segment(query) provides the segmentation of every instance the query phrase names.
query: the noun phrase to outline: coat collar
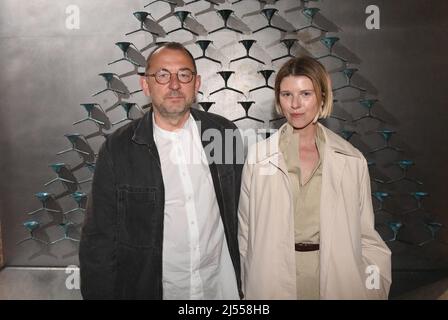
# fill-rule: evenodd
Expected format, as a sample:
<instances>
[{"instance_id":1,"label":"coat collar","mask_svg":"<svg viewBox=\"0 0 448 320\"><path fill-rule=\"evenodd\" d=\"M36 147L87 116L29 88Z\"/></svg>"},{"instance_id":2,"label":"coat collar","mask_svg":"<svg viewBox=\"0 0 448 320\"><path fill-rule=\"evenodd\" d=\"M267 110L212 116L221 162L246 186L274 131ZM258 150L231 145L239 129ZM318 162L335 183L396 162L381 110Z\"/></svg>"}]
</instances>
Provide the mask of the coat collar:
<instances>
[{"instance_id":1,"label":"coat collar","mask_svg":"<svg viewBox=\"0 0 448 320\"><path fill-rule=\"evenodd\" d=\"M321 124L319 122L318 125L322 130L325 140L325 152L335 153L340 154L344 156L352 157L361 158L360 152L349 143L345 140ZM281 126L277 132L263 142L257 145L256 154L256 158L255 162L262 162L280 153L279 146L279 142L280 134L283 130L287 130L287 123Z\"/></svg>"}]
</instances>

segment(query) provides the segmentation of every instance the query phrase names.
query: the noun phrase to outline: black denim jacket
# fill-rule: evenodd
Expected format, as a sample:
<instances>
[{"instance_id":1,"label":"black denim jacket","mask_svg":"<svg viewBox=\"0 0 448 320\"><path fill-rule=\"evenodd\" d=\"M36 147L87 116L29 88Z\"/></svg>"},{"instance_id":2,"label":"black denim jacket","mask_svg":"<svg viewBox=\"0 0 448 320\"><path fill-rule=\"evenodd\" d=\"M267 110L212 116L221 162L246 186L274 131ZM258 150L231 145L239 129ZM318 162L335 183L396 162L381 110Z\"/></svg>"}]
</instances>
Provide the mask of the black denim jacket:
<instances>
[{"instance_id":1,"label":"black denim jacket","mask_svg":"<svg viewBox=\"0 0 448 320\"><path fill-rule=\"evenodd\" d=\"M81 239L79 253L82 296L86 299L162 299L162 255L164 208L164 187L159 156L153 137L152 111L148 111L142 118L134 121L116 131L107 138L100 150L96 164L91 193L89 197ZM211 174L228 245L236 276L239 291L241 295L240 263L237 236L237 210L241 183L242 159L237 162L237 158L242 156L242 141L239 133L236 138L232 137L233 158L230 164L210 163L214 153L207 154ZM199 123L201 134L209 128L221 132L223 139L222 147L226 147L224 129L236 129L235 124L220 116L191 108L192 117ZM210 142L201 138L205 151Z\"/></svg>"}]
</instances>

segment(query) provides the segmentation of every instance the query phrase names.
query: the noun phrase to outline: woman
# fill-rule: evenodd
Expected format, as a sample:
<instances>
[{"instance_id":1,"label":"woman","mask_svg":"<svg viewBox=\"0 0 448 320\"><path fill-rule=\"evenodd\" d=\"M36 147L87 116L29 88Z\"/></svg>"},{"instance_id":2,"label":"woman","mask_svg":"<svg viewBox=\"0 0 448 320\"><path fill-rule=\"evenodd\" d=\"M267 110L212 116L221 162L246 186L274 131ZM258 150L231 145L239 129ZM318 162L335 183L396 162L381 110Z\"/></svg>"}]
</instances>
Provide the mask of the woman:
<instances>
[{"instance_id":1,"label":"woman","mask_svg":"<svg viewBox=\"0 0 448 320\"><path fill-rule=\"evenodd\" d=\"M242 270L243 289L246 299L387 299L391 281L391 252L374 228L374 218L371 199L370 181L366 160L355 147L319 123L318 119L331 115L333 98L330 77L321 63L310 57L292 58L280 68L275 81L275 99L277 111L288 120L275 134L251 148L244 166L239 211L239 240Z\"/></svg>"}]
</instances>

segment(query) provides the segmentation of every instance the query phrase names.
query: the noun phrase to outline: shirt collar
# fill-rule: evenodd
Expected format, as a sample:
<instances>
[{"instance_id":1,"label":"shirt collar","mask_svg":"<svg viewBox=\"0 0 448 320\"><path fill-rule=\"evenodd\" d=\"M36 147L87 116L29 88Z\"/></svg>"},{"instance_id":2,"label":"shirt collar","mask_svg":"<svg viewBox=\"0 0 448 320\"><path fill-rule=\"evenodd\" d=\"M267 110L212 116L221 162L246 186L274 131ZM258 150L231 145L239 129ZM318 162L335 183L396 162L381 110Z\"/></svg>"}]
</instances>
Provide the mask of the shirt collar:
<instances>
[{"instance_id":1,"label":"shirt collar","mask_svg":"<svg viewBox=\"0 0 448 320\"><path fill-rule=\"evenodd\" d=\"M152 115L152 119L154 131L154 136L159 136L163 138L172 140L177 138L181 138L184 137L190 133L192 129L192 121L194 121L191 114L189 116L184 124L182 128L177 129L173 131L166 130L162 128L156 124L155 119L154 112Z\"/></svg>"}]
</instances>

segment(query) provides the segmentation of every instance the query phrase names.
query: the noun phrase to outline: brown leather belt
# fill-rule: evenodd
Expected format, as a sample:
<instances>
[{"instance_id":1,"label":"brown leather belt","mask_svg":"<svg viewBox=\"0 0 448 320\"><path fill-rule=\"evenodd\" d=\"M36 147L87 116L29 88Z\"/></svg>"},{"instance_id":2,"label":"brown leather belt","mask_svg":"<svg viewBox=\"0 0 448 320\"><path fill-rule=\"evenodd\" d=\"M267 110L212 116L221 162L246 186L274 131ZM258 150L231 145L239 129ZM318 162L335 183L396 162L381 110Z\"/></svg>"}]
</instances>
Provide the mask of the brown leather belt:
<instances>
[{"instance_id":1,"label":"brown leather belt","mask_svg":"<svg viewBox=\"0 0 448 320\"><path fill-rule=\"evenodd\" d=\"M319 250L319 244L303 243L296 243L295 246L295 251L306 252L311 251L315 251Z\"/></svg>"}]
</instances>

